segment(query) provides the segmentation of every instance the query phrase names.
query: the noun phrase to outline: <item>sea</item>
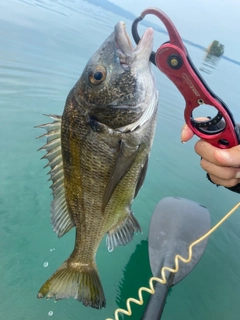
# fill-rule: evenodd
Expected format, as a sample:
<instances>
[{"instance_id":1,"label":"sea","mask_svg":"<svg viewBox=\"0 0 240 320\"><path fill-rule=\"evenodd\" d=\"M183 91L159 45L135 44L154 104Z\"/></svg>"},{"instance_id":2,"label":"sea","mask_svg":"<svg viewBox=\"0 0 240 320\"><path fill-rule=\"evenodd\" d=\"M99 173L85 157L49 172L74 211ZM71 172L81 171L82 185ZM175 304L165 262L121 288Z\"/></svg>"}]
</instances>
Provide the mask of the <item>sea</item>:
<instances>
[{"instance_id":1,"label":"sea","mask_svg":"<svg viewBox=\"0 0 240 320\"><path fill-rule=\"evenodd\" d=\"M240 200L240 196L222 187L217 187L209 182L200 165L200 159L193 149L198 137L184 144L180 143L180 134L184 121L185 100L171 81L153 65L157 88L159 92L159 106L156 132L145 183L131 207L142 228L142 232L134 236L134 240L126 246L119 247L108 253L104 238L100 245L96 259L107 302L106 308L99 310L85 307L74 299L58 301L37 298L38 290L45 281L72 252L75 236L74 229L59 240L53 231L50 222L50 204L52 197L46 169L46 160L40 160L44 153L37 150L45 143L44 139L35 139L44 131L33 127L49 121L43 114L62 114L67 95L80 76L88 60L113 30L115 24L123 19L130 34L132 21L83 0L9 0L0 2L0 148L1 152L0 173L0 319L5 320L85 320L113 318L116 308L126 308L126 300L130 297L136 298L139 287L147 286L152 275L150 267L148 249L149 226L154 209L160 200L168 196L185 198L205 206L210 213L212 227ZM240 320L239 308L240 284L240 210L238 210L210 236L205 252L199 262L189 275L170 290L161 319L166 320ZM214 59L201 49L185 44L194 64L211 89L228 105L236 121L240 123L240 65L223 59ZM143 293L144 303L141 307L132 303L132 316L120 314L119 319L140 319L145 309L149 294ZM154 45L156 49L169 38L165 33L155 32ZM201 116L209 115L203 107ZM139 33L146 28L140 24Z\"/></svg>"}]
</instances>

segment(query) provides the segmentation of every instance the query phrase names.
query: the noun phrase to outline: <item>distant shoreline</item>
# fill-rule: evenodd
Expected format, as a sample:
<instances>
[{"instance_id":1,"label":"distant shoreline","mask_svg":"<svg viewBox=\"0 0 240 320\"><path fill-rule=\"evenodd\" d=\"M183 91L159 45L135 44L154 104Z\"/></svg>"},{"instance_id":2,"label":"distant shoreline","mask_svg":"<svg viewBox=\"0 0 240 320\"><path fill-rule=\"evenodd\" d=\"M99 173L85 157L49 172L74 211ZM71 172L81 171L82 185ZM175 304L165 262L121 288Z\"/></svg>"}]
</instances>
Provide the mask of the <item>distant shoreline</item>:
<instances>
[{"instance_id":1,"label":"distant shoreline","mask_svg":"<svg viewBox=\"0 0 240 320\"><path fill-rule=\"evenodd\" d=\"M101 7L106 10L115 13L115 14L123 16L128 19L134 21L136 17L134 14L122 8L107 0L84 0L94 5ZM157 31L166 34L168 33L163 29L155 24L145 20L144 19L141 23L148 27L152 27ZM197 47L198 48L204 51L208 48L206 48L198 44L192 42L188 40L182 38L183 42L191 46ZM233 63L240 65L240 62L223 55L221 58Z\"/></svg>"}]
</instances>

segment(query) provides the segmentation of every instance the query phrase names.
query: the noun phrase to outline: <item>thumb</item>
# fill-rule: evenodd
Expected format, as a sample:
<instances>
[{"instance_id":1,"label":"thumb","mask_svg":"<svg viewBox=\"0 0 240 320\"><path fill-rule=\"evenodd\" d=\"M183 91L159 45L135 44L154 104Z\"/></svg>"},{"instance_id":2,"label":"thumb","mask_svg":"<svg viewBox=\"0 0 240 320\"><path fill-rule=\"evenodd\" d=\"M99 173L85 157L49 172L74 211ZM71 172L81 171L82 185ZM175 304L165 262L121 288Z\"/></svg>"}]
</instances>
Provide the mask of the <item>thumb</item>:
<instances>
[{"instance_id":1,"label":"thumb","mask_svg":"<svg viewBox=\"0 0 240 320\"><path fill-rule=\"evenodd\" d=\"M194 135L193 131L189 128L187 124L184 124L182 128L181 137L181 142L183 143L189 141ZM205 121L210 119L203 117L199 117L195 119L196 121L200 122Z\"/></svg>"},{"instance_id":2,"label":"thumb","mask_svg":"<svg viewBox=\"0 0 240 320\"><path fill-rule=\"evenodd\" d=\"M227 149L217 149L214 151L214 155L217 161L223 165L225 166L236 167L240 167L240 145Z\"/></svg>"}]
</instances>

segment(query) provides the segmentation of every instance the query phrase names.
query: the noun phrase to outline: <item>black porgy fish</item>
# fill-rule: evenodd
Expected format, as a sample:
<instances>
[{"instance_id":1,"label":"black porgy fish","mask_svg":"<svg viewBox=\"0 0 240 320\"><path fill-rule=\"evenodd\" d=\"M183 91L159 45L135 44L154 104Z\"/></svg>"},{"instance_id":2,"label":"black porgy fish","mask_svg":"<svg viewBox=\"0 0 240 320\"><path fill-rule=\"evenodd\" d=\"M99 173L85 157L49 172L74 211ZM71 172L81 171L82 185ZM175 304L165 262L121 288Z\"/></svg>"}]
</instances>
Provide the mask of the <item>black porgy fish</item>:
<instances>
[{"instance_id":1,"label":"black porgy fish","mask_svg":"<svg viewBox=\"0 0 240 320\"><path fill-rule=\"evenodd\" d=\"M87 306L100 309L106 305L105 297L96 266L95 257L99 244L106 233L107 248L111 252L117 245L125 245L132 240L134 233L142 229L131 211L131 205L144 181L155 129L158 99L154 76L151 70L149 60L153 44L153 32L151 28L147 29L138 45L134 49L128 36L123 22L119 22L112 33L88 62L80 78L67 97L63 116L51 115L53 122L37 126L48 130L43 136L47 138L47 143L40 149L44 149L48 152L43 158L47 158L52 182L53 198L51 205L51 221L55 232L60 238L72 228L76 227L76 235L75 246L70 256L44 284L39 291L38 297L61 299L73 297Z\"/></svg>"}]
</instances>

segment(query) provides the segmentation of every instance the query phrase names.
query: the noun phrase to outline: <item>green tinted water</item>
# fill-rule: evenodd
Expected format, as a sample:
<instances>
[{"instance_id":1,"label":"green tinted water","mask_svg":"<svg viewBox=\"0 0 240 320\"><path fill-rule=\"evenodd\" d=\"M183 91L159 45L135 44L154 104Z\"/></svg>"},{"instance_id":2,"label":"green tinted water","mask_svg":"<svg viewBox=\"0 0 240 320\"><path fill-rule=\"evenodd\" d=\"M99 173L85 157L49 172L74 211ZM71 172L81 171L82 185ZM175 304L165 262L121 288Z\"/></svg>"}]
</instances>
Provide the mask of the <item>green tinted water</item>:
<instances>
[{"instance_id":1,"label":"green tinted water","mask_svg":"<svg viewBox=\"0 0 240 320\"><path fill-rule=\"evenodd\" d=\"M213 225L239 200L239 196L234 194L223 188L217 188L209 183L199 165L199 158L193 151L194 140L182 146L179 137L183 120L184 100L170 81L155 68L158 89L160 93L158 124L146 181L133 206L135 214L143 229L143 234L138 234L128 246L119 248L109 253L103 240L97 254L97 262L107 301L107 308L100 311L85 307L73 299L55 303L51 300L39 300L35 297L41 285L71 253L74 242L74 229L59 240L51 228L49 216L51 196L46 174L48 169L42 169L46 162L40 161L41 153L36 151L44 142L35 139L42 131L33 127L46 121L42 114L46 113L61 114L67 94L79 77L87 61L92 54L112 31L115 24L120 20L126 21L129 31L132 22L83 1L16 1L0 2L0 125L1 131L0 148L1 152L0 173L1 180L0 189L0 274L1 278L0 301L0 319L35 320L52 318L57 320L94 319L104 319L112 316L114 311L119 306L124 308L126 299L131 296L136 297L138 288L147 284L151 274L149 266L147 247L148 228L152 212L159 200L167 196L181 196L201 203L210 210ZM240 286L239 232L240 220L238 211L224 225L211 236L204 256L191 274L172 290L167 302L162 319L167 320L238 319ZM231 108L236 120L240 121L240 111L236 108L240 97L237 84L240 80L240 67L222 59L214 68L204 65L204 52L194 47L187 47L196 66L206 71L202 73L210 86ZM144 307L133 306L133 317L122 317L126 319L140 319ZM167 40L166 35L155 33L155 44L160 44Z\"/></svg>"}]
</instances>

